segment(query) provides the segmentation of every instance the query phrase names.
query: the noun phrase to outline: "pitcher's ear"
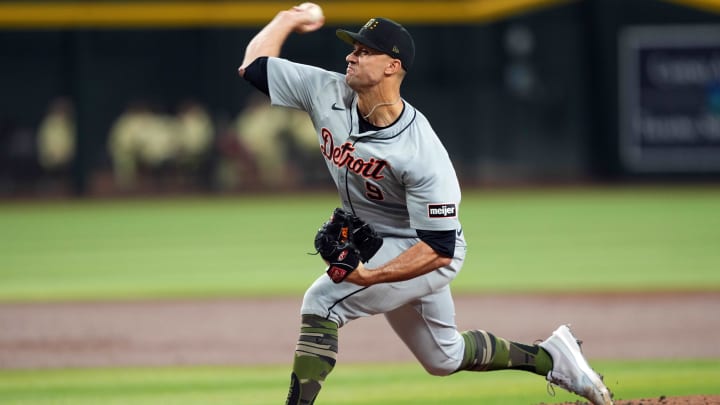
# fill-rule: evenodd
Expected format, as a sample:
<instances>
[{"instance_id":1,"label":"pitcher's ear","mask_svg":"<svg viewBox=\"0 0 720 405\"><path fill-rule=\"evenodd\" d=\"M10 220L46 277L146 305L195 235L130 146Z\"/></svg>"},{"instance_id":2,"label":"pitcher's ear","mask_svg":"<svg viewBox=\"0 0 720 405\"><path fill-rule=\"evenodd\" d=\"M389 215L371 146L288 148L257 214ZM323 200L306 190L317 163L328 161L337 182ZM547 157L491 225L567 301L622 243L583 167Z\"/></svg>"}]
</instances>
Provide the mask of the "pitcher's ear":
<instances>
[{"instance_id":1,"label":"pitcher's ear","mask_svg":"<svg viewBox=\"0 0 720 405\"><path fill-rule=\"evenodd\" d=\"M392 59L390 63L386 66L385 73L388 74L392 74L402 70L402 65L400 60L398 59Z\"/></svg>"}]
</instances>

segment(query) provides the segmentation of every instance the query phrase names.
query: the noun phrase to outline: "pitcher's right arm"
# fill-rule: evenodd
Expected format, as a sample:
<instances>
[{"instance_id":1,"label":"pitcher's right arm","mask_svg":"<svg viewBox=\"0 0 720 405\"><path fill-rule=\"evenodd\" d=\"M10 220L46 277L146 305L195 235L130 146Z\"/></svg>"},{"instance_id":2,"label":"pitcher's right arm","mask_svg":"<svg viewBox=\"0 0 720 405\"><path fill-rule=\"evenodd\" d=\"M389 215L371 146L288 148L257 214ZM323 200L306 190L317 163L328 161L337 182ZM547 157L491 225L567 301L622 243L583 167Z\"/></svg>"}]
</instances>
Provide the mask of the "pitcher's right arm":
<instances>
[{"instance_id":1,"label":"pitcher's right arm","mask_svg":"<svg viewBox=\"0 0 720 405\"><path fill-rule=\"evenodd\" d=\"M263 56L276 57L280 55L281 49L288 36L293 32L304 33L315 31L322 27L325 21L323 18L315 22L312 15L306 10L295 7L290 9L281 11L247 44L243 61L238 70L239 76L244 77L245 69L256 59Z\"/></svg>"}]
</instances>

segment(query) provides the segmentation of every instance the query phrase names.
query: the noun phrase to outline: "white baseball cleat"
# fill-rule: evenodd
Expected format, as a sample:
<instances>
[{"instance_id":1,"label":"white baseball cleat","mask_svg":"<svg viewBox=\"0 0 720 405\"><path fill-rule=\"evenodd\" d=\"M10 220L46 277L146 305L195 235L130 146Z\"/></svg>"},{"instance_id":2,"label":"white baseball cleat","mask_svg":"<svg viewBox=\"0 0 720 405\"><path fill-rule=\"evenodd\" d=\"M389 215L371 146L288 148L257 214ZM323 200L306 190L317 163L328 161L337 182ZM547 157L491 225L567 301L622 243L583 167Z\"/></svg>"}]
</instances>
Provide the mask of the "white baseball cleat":
<instances>
[{"instance_id":1,"label":"white baseball cleat","mask_svg":"<svg viewBox=\"0 0 720 405\"><path fill-rule=\"evenodd\" d=\"M601 377L591 368L581 352L580 343L571 332L568 325L562 325L553 332L552 336L538 344L551 355L553 362L553 368L546 377L549 382L585 398L595 405L613 405L610 392L603 382Z\"/></svg>"}]
</instances>

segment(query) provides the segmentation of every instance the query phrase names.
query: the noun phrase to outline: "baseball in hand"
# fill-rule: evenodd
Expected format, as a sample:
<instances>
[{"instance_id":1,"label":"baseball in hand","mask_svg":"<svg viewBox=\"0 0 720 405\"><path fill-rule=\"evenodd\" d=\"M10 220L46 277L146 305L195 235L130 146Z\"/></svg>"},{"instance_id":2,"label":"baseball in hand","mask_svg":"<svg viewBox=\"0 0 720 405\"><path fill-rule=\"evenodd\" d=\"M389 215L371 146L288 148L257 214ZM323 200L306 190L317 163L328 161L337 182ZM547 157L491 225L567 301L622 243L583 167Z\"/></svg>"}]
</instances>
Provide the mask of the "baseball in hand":
<instances>
[{"instance_id":1,"label":"baseball in hand","mask_svg":"<svg viewBox=\"0 0 720 405\"><path fill-rule=\"evenodd\" d=\"M307 12L311 19L311 23L316 23L322 20L324 16L323 13L322 8L318 5L314 3L310 2L305 2L297 6L297 8L303 10Z\"/></svg>"}]
</instances>

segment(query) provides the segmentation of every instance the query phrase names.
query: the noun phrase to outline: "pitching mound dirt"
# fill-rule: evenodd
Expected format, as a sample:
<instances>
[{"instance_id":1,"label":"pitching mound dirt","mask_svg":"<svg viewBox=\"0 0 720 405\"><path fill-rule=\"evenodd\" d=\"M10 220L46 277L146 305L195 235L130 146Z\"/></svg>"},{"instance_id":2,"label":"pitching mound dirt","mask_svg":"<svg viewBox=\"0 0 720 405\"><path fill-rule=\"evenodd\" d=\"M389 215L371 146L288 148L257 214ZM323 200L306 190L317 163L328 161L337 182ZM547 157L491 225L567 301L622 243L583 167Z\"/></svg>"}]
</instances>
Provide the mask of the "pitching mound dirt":
<instances>
[{"instance_id":1,"label":"pitching mound dirt","mask_svg":"<svg viewBox=\"0 0 720 405\"><path fill-rule=\"evenodd\" d=\"M615 405L716 405L720 404L720 396L715 396L696 395L692 396L670 397L661 396L657 398L651 398L627 400L615 400ZM558 405L584 405L589 404L586 402L579 401L562 404L555 404Z\"/></svg>"}]
</instances>

